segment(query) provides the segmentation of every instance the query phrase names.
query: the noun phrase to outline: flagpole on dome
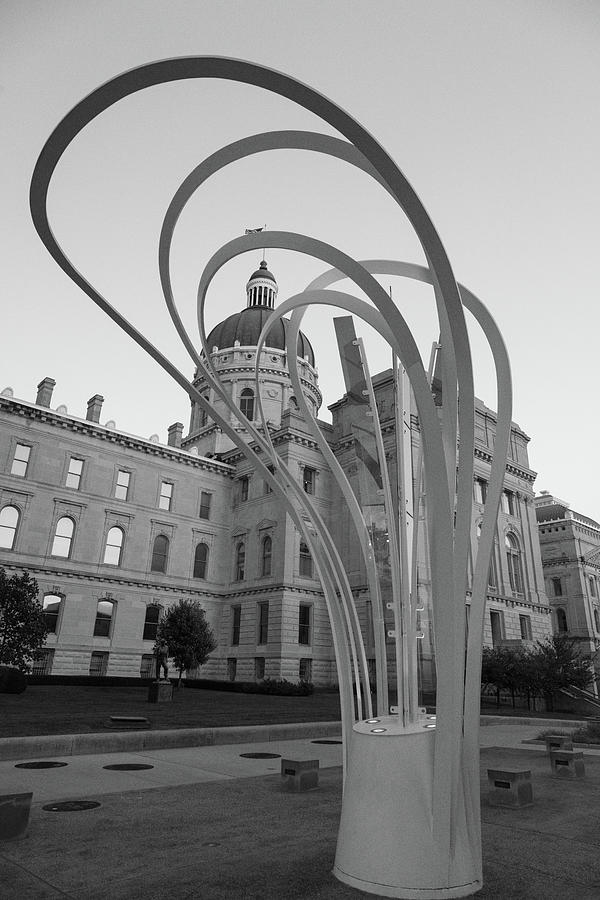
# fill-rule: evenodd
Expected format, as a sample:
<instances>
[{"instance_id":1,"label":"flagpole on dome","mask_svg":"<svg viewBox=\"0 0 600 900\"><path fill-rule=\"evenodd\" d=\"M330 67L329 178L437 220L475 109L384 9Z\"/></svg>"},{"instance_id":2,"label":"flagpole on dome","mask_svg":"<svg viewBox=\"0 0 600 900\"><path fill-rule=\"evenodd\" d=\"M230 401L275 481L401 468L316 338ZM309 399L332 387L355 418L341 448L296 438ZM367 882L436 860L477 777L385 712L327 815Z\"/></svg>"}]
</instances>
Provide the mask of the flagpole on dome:
<instances>
[{"instance_id":1,"label":"flagpole on dome","mask_svg":"<svg viewBox=\"0 0 600 900\"><path fill-rule=\"evenodd\" d=\"M245 229L245 235L255 233L259 233L266 229L266 224L257 228ZM263 252L262 259L263 263L265 260L265 248L263 248Z\"/></svg>"}]
</instances>

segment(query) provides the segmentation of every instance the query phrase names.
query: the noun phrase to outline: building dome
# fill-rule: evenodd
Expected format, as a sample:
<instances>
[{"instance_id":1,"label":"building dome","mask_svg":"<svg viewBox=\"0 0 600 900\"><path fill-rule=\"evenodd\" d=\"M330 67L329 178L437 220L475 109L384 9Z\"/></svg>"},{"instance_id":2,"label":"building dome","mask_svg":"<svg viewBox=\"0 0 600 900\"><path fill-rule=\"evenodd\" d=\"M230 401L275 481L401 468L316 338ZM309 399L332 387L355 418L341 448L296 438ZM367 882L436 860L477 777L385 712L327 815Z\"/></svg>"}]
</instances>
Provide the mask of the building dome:
<instances>
[{"instance_id":1,"label":"building dome","mask_svg":"<svg viewBox=\"0 0 600 900\"><path fill-rule=\"evenodd\" d=\"M247 300L247 308L233 314L213 328L207 339L209 351L216 347L220 350L234 347L237 341L242 346L256 346L263 327L274 308L278 287L275 277L268 269L265 260L261 260L259 267L250 277L246 286ZM285 332L289 319L280 319L269 330L265 346L285 352ZM300 332L297 345L297 356L303 359L307 357L311 366L315 366L314 353L310 342L304 333Z\"/></svg>"},{"instance_id":2,"label":"building dome","mask_svg":"<svg viewBox=\"0 0 600 900\"><path fill-rule=\"evenodd\" d=\"M216 347L220 350L233 347L238 340L241 346L256 346L263 327L272 311L268 306L253 306L231 315L215 327L210 333L207 339L209 351ZM283 351L286 349L285 340L285 329L289 319L279 319L269 330L265 346ZM315 366L314 352L309 340L304 333L300 332L298 337L297 348L297 356L303 359L307 357L311 366Z\"/></svg>"},{"instance_id":3,"label":"building dome","mask_svg":"<svg viewBox=\"0 0 600 900\"><path fill-rule=\"evenodd\" d=\"M273 274L268 270L266 261L262 260L258 269L250 276L249 283L256 279L268 279L276 283L276 280Z\"/></svg>"}]
</instances>

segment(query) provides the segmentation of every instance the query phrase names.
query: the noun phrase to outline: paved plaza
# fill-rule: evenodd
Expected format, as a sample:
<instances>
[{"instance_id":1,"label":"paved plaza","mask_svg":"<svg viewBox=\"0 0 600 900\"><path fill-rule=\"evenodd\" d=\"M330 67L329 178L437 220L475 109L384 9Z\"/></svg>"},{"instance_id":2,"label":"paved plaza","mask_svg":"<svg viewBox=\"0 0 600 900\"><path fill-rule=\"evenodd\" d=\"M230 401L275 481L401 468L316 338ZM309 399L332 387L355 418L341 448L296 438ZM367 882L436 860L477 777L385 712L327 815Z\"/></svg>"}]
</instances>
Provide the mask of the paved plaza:
<instances>
[{"instance_id":1,"label":"paved plaza","mask_svg":"<svg viewBox=\"0 0 600 900\"><path fill-rule=\"evenodd\" d=\"M258 740L209 746L50 757L68 765L50 769L16 769L14 759L0 762L0 793L32 790L34 795L29 827L24 837L0 843L0 896L5 900L34 900L50 898L157 900L259 900L355 898L365 895L340 883L330 874L334 857L341 796L341 744L316 742L313 732L294 740ZM600 896L600 751L585 751L586 778L573 781L553 779L543 746L521 743L536 736L542 725L491 719L481 730L482 803L485 886L477 896L487 900L521 898L560 900L597 900ZM533 772L534 806L521 809L492 808L487 802L487 768L525 766ZM320 759L319 789L304 793L282 791L279 758ZM43 806L62 800L95 800L100 806L75 813L46 811ZM128 762L153 767L134 771L107 770L104 766ZM265 758L245 758L244 753L280 754ZM332 741L331 727L324 730L323 738Z\"/></svg>"}]
</instances>

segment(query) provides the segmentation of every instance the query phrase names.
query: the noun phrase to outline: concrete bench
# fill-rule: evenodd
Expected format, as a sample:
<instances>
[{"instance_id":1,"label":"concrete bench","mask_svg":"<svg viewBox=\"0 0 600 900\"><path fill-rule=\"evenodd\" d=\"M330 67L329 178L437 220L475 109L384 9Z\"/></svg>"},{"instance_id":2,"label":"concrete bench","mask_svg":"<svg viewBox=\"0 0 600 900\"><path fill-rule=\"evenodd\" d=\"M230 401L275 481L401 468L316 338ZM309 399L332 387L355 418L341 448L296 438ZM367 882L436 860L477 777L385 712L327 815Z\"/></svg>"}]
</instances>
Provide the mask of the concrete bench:
<instances>
[{"instance_id":1,"label":"concrete bench","mask_svg":"<svg viewBox=\"0 0 600 900\"><path fill-rule=\"evenodd\" d=\"M489 790L488 799L490 805L516 808L529 806L533 804L533 793L531 781L531 770L522 769L506 768L502 769L487 769Z\"/></svg>"},{"instance_id":2,"label":"concrete bench","mask_svg":"<svg viewBox=\"0 0 600 900\"><path fill-rule=\"evenodd\" d=\"M31 802L33 796L32 792L19 793L0 795L0 840L5 840L18 837L24 833L27 827L29 819Z\"/></svg>"},{"instance_id":3,"label":"concrete bench","mask_svg":"<svg viewBox=\"0 0 600 900\"><path fill-rule=\"evenodd\" d=\"M553 749L565 750L573 750L573 746L572 737L569 735L547 735L545 738L546 749L549 754Z\"/></svg>"},{"instance_id":4,"label":"concrete bench","mask_svg":"<svg viewBox=\"0 0 600 900\"><path fill-rule=\"evenodd\" d=\"M296 792L312 790L318 788L319 768L319 759L303 760L281 759L281 769L282 785L285 790Z\"/></svg>"},{"instance_id":5,"label":"concrete bench","mask_svg":"<svg viewBox=\"0 0 600 900\"><path fill-rule=\"evenodd\" d=\"M550 751L550 761L553 776L557 777L570 779L584 777L585 775L585 768L582 751L559 749Z\"/></svg>"}]
</instances>

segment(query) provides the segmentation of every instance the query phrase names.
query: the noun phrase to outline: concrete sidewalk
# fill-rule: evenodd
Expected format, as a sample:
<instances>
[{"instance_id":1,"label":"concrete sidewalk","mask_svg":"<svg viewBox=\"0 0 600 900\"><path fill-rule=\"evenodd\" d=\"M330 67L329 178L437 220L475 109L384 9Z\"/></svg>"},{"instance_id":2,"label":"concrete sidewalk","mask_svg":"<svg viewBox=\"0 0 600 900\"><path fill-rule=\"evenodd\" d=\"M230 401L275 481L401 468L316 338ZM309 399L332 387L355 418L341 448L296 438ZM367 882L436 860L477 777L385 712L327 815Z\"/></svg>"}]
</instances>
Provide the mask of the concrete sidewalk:
<instances>
[{"instance_id":1,"label":"concrete sidewalk","mask_svg":"<svg viewBox=\"0 0 600 900\"><path fill-rule=\"evenodd\" d=\"M253 742L212 746L144 751L137 753L116 753L69 756L52 756L53 761L65 763L62 767L43 769L17 769L14 761L0 762L0 794L33 791L35 802L45 803L125 791L138 791L164 787L265 776L281 770L280 758L303 759L319 759L321 768L337 767L342 765L342 744L315 744L309 739L287 741ZM126 763L151 766L147 769L133 771L107 770L104 766ZM249 753L272 754L274 758L249 758L242 755ZM323 739L334 740L325 735Z\"/></svg>"},{"instance_id":2,"label":"concrete sidewalk","mask_svg":"<svg viewBox=\"0 0 600 900\"><path fill-rule=\"evenodd\" d=\"M15 761L0 762L0 791L33 789L34 799L28 831L23 838L0 843L0 895L3 900L43 900L68 897L74 900L297 900L339 900L367 896L339 883L331 874L341 802L341 744L313 744L314 737L284 741L249 741L239 744L62 757L65 767L37 770L15 769ZM526 725L504 719L481 729L482 806L485 886L477 896L485 900L596 900L600 897L600 750L585 754L586 778L569 782L552 778L546 754L538 747L520 743L536 735L543 725ZM532 769L535 806L514 810L487 806L487 768L519 765ZM250 759L239 755L248 752L278 753L283 757L321 760L319 790L293 795L281 789L280 758ZM96 809L66 813L43 810L49 802L74 799L98 800ZM105 770L103 766L124 761L150 765L154 768L132 772Z\"/></svg>"},{"instance_id":3,"label":"concrete sidewalk","mask_svg":"<svg viewBox=\"0 0 600 900\"><path fill-rule=\"evenodd\" d=\"M318 721L282 724L130 731L114 730L93 733L31 736L0 738L0 760L17 760L119 752L135 752L160 749L207 746L255 741L275 741L321 736L335 736L341 733L340 721L326 722ZM500 729L494 735L502 734L515 735L509 742L498 746L512 746L520 743L516 736L522 728L530 728L525 738L533 737L545 728L569 729L584 725L584 721L508 717L504 716L485 715L480 718L482 727L493 726Z\"/></svg>"}]
</instances>

